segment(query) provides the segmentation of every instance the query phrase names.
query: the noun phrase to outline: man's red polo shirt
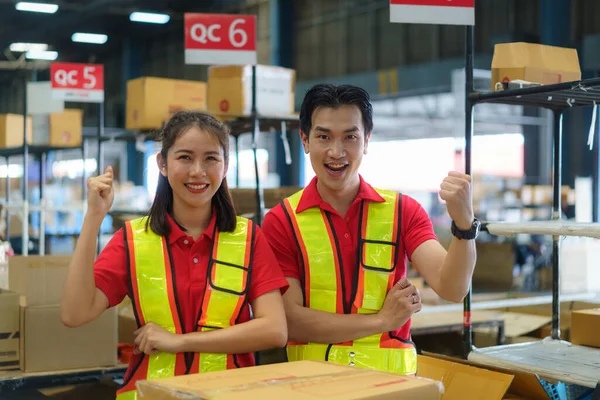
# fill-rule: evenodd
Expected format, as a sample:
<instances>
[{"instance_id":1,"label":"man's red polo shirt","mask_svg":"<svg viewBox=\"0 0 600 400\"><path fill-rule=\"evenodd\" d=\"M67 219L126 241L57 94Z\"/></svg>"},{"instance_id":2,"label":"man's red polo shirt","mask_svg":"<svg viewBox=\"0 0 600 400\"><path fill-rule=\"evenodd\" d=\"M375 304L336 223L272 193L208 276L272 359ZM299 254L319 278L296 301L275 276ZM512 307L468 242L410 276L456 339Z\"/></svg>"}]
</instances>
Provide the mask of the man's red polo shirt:
<instances>
[{"instance_id":1,"label":"man's red polo shirt","mask_svg":"<svg viewBox=\"0 0 600 400\"><path fill-rule=\"evenodd\" d=\"M168 219L172 229L169 238L175 271L177 294L186 332L194 332L205 288L209 257L213 235L214 226L216 222L216 213L214 212L208 227L196 241L185 233L169 215ZM123 230L119 229L114 235L96 260L94 267L94 273L96 285L108 298L110 307L118 305L128 293L128 287L127 258ZM270 291L279 289L283 294L289 285L277 265L277 261L262 231L257 226L254 248L254 254L248 299L249 304L260 296ZM255 365L253 354L238 355L238 364L243 367ZM242 310L239 321L245 322L250 319L249 308L247 304ZM135 356L130 365L136 365L139 356Z\"/></svg>"},{"instance_id":2,"label":"man's red polo shirt","mask_svg":"<svg viewBox=\"0 0 600 400\"><path fill-rule=\"evenodd\" d=\"M385 201L360 175L360 187L357 195L347 212L345 218L341 217L329 204L323 201L317 189L317 177L315 177L305 189L298 205L298 212L313 207L319 207L323 210L330 212L333 225L338 237L342 255L342 261L346 287L351 288L356 266L356 257L359 235L359 216L360 204L361 200L380 202ZM265 235L269 241L282 269L285 276L300 280L301 274L301 257L297 249L292 229L280 203L268 212L264 219L262 227ZM406 260L419 245L430 239L437 240L430 218L420 204L410 196L402 195L402 204L400 254L405 254L404 258L399 256L395 277L396 282L406 275ZM395 333L402 338L409 338L410 320ZM351 290L346 290L346 301L350 302Z\"/></svg>"}]
</instances>

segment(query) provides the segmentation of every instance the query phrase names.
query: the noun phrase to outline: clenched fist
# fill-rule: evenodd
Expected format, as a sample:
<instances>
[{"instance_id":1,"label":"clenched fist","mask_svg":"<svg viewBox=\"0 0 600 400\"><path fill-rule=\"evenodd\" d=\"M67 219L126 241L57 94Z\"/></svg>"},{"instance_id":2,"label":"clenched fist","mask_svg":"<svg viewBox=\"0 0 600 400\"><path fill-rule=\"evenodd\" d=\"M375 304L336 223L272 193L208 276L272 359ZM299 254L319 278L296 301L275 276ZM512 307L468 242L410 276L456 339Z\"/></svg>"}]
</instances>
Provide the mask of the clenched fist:
<instances>
[{"instance_id":1,"label":"clenched fist","mask_svg":"<svg viewBox=\"0 0 600 400\"><path fill-rule=\"evenodd\" d=\"M384 331L394 331L406 324L413 314L419 312L422 306L419 290L406 278L401 278L392 288L388 293L381 309L378 313L382 320Z\"/></svg>"},{"instance_id":2,"label":"clenched fist","mask_svg":"<svg viewBox=\"0 0 600 400\"><path fill-rule=\"evenodd\" d=\"M471 186L471 176L462 173L451 171L441 184L440 196L446 203L447 210L450 217L459 229L466 230L470 229L474 219L474 215L472 203Z\"/></svg>"},{"instance_id":3,"label":"clenched fist","mask_svg":"<svg viewBox=\"0 0 600 400\"><path fill-rule=\"evenodd\" d=\"M111 166L107 166L103 174L96 177L92 177L88 179L87 184L88 195L87 197L88 211L86 212L104 217L107 214L111 207L114 199L113 180L113 170Z\"/></svg>"}]
</instances>

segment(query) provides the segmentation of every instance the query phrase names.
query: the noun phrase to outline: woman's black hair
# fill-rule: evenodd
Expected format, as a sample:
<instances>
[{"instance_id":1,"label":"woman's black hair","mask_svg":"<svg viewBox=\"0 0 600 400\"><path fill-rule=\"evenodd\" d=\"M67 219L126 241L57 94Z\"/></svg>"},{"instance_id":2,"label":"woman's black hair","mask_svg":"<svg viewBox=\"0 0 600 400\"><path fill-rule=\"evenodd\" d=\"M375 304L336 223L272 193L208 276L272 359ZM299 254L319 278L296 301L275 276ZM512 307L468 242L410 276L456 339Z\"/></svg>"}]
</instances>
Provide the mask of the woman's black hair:
<instances>
[{"instance_id":1,"label":"woman's black hair","mask_svg":"<svg viewBox=\"0 0 600 400\"><path fill-rule=\"evenodd\" d=\"M210 134L217 139L223 151L225 164L228 165L229 159L229 127L211 116L200 112L188 111L179 111L169 120L160 133L159 139L162 144L161 153L162 159L166 162L168 152L178 137L185 133L190 128L195 127ZM146 228L150 227L157 235L168 236L171 232L171 228L167 218L167 214L172 216L173 198L173 192L167 178L159 173L158 183L155 197L148 214L148 220L146 224ZM236 213L231 195L229 191L226 178L224 178L219 188L212 199L212 204L215 208L217 229L222 232L233 232L236 226Z\"/></svg>"}]
</instances>

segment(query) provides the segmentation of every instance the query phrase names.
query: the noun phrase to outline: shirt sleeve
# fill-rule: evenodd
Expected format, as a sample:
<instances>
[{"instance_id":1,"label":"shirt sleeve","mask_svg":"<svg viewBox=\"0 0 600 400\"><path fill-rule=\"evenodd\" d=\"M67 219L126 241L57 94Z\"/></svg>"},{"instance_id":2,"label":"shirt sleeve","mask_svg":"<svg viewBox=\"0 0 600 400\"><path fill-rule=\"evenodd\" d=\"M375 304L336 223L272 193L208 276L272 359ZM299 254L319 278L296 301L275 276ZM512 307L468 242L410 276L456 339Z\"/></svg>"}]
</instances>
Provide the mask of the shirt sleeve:
<instances>
[{"instance_id":1,"label":"shirt sleeve","mask_svg":"<svg viewBox=\"0 0 600 400\"><path fill-rule=\"evenodd\" d=\"M94 264L94 275L96 287L105 294L109 301L109 307L115 306L121 303L124 298L128 295L128 288L127 255L124 240L124 233L121 228L113 236L105 247L100 253Z\"/></svg>"},{"instance_id":2,"label":"shirt sleeve","mask_svg":"<svg viewBox=\"0 0 600 400\"><path fill-rule=\"evenodd\" d=\"M425 210L416 200L409 196L403 194L402 203L402 238L409 261L414 250L427 240L438 240L433 228L431 220Z\"/></svg>"},{"instance_id":3,"label":"shirt sleeve","mask_svg":"<svg viewBox=\"0 0 600 400\"><path fill-rule=\"evenodd\" d=\"M266 214L263 221L262 228L280 267L285 277L301 280L301 275L298 250L287 223L285 215L281 205L278 205Z\"/></svg>"},{"instance_id":4,"label":"shirt sleeve","mask_svg":"<svg viewBox=\"0 0 600 400\"><path fill-rule=\"evenodd\" d=\"M250 287L248 301L251 302L257 298L271 291L279 289L283 296L289 285L278 265L277 260L270 246L261 229L257 225L256 230L256 236L254 244L254 250L252 266L252 273L250 281Z\"/></svg>"}]
</instances>

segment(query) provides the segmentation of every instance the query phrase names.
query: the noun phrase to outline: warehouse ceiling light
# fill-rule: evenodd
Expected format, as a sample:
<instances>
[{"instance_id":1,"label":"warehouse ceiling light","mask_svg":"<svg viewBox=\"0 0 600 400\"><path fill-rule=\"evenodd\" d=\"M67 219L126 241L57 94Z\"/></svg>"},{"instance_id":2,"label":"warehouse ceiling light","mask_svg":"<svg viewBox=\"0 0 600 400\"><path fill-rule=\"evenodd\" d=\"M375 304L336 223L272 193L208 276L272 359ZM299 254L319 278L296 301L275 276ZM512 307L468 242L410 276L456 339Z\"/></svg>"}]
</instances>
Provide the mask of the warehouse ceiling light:
<instances>
[{"instance_id":1,"label":"warehouse ceiling light","mask_svg":"<svg viewBox=\"0 0 600 400\"><path fill-rule=\"evenodd\" d=\"M147 23L164 24L170 20L170 16L166 14L153 13L143 12L132 12L130 15L130 21Z\"/></svg>"},{"instance_id":2,"label":"warehouse ceiling light","mask_svg":"<svg viewBox=\"0 0 600 400\"><path fill-rule=\"evenodd\" d=\"M17 52L38 51L45 51L49 48L47 44L39 43L26 43L18 42L16 43L12 43L9 48L11 52Z\"/></svg>"},{"instance_id":3,"label":"warehouse ceiling light","mask_svg":"<svg viewBox=\"0 0 600 400\"><path fill-rule=\"evenodd\" d=\"M108 36L103 34L81 33L77 32L72 35L72 41L75 42L85 43L102 44L106 43Z\"/></svg>"},{"instance_id":4,"label":"warehouse ceiling light","mask_svg":"<svg viewBox=\"0 0 600 400\"><path fill-rule=\"evenodd\" d=\"M59 54L55 51L47 51L31 50L26 52L26 58L28 59L43 60L47 60L52 61L57 59L58 55Z\"/></svg>"},{"instance_id":5,"label":"warehouse ceiling light","mask_svg":"<svg viewBox=\"0 0 600 400\"><path fill-rule=\"evenodd\" d=\"M42 3L24 2L18 2L16 5L16 9L20 11L36 12L53 14L58 10L59 6L55 4Z\"/></svg>"}]
</instances>

